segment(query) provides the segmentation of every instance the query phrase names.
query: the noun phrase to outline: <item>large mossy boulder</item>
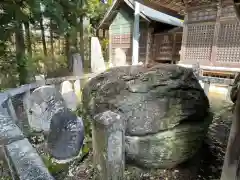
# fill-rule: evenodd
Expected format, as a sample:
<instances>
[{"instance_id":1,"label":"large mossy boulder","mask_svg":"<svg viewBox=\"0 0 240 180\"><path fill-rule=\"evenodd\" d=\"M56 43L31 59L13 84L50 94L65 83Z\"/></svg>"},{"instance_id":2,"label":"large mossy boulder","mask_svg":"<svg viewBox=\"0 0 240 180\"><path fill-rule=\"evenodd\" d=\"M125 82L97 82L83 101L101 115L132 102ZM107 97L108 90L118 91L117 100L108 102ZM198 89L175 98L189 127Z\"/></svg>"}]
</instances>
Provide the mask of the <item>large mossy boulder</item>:
<instances>
[{"instance_id":1,"label":"large mossy boulder","mask_svg":"<svg viewBox=\"0 0 240 180\"><path fill-rule=\"evenodd\" d=\"M126 120L126 152L127 160L144 167L170 168L191 158L199 149L205 136L212 119L211 113L209 111L209 101L191 69L184 68L176 65L166 65L162 64L149 68L142 66L128 66L113 68L102 73L90 80L86 85L83 91L83 104L86 111L93 117L97 114L109 110L121 114Z\"/></svg>"}]
</instances>

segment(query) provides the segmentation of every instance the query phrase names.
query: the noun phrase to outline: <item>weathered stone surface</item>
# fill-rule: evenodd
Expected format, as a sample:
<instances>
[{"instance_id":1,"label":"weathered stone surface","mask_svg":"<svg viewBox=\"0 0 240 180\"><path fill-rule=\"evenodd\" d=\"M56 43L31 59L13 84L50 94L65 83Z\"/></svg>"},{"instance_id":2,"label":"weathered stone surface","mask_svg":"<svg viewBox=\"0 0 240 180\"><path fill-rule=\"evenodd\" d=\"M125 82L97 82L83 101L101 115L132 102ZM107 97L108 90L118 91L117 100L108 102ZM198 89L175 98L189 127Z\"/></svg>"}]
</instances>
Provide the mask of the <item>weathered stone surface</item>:
<instances>
[{"instance_id":1,"label":"weathered stone surface","mask_svg":"<svg viewBox=\"0 0 240 180\"><path fill-rule=\"evenodd\" d=\"M51 120L54 114L65 109L65 104L61 94L54 86L43 86L34 90L29 98L29 108L30 106L29 112L28 119L30 127L37 131L43 131L41 130L48 132L49 130Z\"/></svg>"},{"instance_id":2,"label":"weathered stone surface","mask_svg":"<svg viewBox=\"0 0 240 180\"><path fill-rule=\"evenodd\" d=\"M238 73L234 80L234 82L232 86L231 92L230 93L230 97L233 103L237 102L236 101L239 89L240 81L240 73Z\"/></svg>"},{"instance_id":3,"label":"weathered stone surface","mask_svg":"<svg viewBox=\"0 0 240 180\"><path fill-rule=\"evenodd\" d=\"M143 138L148 146L159 147L161 143L167 147L169 141L163 137L166 135L159 132L177 131L178 136L182 135L181 143L173 142L177 149L192 151L192 148L187 148L184 141L188 141L187 136L194 132L199 141L195 141L190 147L198 147L205 133L195 128L199 126L204 129L209 126L205 126L209 112L209 101L191 69L187 69L176 65L165 65L161 64L151 68L147 68L142 66L129 66L113 68L105 72L90 80L83 90L83 103L89 114L93 117L97 114L109 110L126 115L126 134L128 139L132 140L132 138L139 137ZM156 166L162 166L165 162L167 166L171 166L163 159L171 159L173 165L181 162L191 156L191 152L188 156L183 156L184 152L178 153L180 157L175 157L176 154L169 154L168 156L160 151L154 153L150 153L146 156L144 162L150 162L155 157L163 155L162 162L156 162ZM185 133L180 127L181 124L189 125ZM130 150L127 149L128 158L134 158ZM148 136L154 135L152 141ZM130 144L134 145L134 141L130 141ZM143 154L145 150L140 148ZM142 160L140 163L143 165ZM162 148L167 150L168 148Z\"/></svg>"},{"instance_id":4,"label":"weathered stone surface","mask_svg":"<svg viewBox=\"0 0 240 180\"><path fill-rule=\"evenodd\" d=\"M0 110L0 144L7 144L14 141L18 139L22 139L24 136L22 132L19 128L14 122L10 116L9 117L6 113L2 113Z\"/></svg>"},{"instance_id":5,"label":"weathered stone surface","mask_svg":"<svg viewBox=\"0 0 240 180\"><path fill-rule=\"evenodd\" d=\"M52 120L51 118L50 130L48 138L48 145L49 151L52 156L58 160L67 160L71 158L73 158L78 155L83 144L84 136L84 128L82 120L80 117L78 117L70 111L68 110L64 110L66 111L61 111L53 115Z\"/></svg>"},{"instance_id":6,"label":"weathered stone surface","mask_svg":"<svg viewBox=\"0 0 240 180\"><path fill-rule=\"evenodd\" d=\"M98 38L96 37L91 37L91 69L93 73L98 73L102 72L106 70L106 68L102 52L101 46Z\"/></svg>"},{"instance_id":7,"label":"weathered stone surface","mask_svg":"<svg viewBox=\"0 0 240 180\"><path fill-rule=\"evenodd\" d=\"M171 129L151 135L147 135L142 137L136 136L126 136L126 149L128 160L129 160L141 166L153 167L160 168L168 168L173 167L195 155L201 146L202 144L202 140L205 136L212 119L212 114L210 114L209 117L206 117L205 124L201 122L195 123L184 123L176 126L175 128Z\"/></svg>"},{"instance_id":8,"label":"weathered stone surface","mask_svg":"<svg viewBox=\"0 0 240 180\"><path fill-rule=\"evenodd\" d=\"M78 101L77 96L74 90L73 89L73 85L72 83L68 81L64 81L61 85L61 93L67 107L68 108L73 111L75 111L77 109Z\"/></svg>"},{"instance_id":9,"label":"weathered stone surface","mask_svg":"<svg viewBox=\"0 0 240 180\"><path fill-rule=\"evenodd\" d=\"M6 146L6 150L17 173L20 180L53 180L53 178L50 174L39 156L36 151L32 146L27 139L23 139L23 140L16 141Z\"/></svg>"},{"instance_id":10,"label":"weathered stone surface","mask_svg":"<svg viewBox=\"0 0 240 180\"><path fill-rule=\"evenodd\" d=\"M93 128L93 154L94 164L96 172L96 179L103 180L101 179L108 180L118 180L123 179L124 175L125 157L125 148L124 144L125 140L125 132L124 121L123 117L116 113L109 111L107 111L102 113L98 114L94 117Z\"/></svg>"}]
</instances>

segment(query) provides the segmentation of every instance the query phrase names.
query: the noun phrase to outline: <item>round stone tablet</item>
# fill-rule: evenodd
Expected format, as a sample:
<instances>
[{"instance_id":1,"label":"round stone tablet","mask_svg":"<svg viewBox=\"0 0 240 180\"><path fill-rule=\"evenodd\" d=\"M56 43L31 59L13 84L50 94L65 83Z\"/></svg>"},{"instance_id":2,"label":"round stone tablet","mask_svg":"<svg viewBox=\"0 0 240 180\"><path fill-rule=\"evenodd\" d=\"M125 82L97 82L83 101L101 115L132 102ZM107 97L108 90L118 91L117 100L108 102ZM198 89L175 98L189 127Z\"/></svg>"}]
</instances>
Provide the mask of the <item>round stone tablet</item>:
<instances>
[{"instance_id":1,"label":"round stone tablet","mask_svg":"<svg viewBox=\"0 0 240 180\"><path fill-rule=\"evenodd\" d=\"M51 121L49 134L48 139L48 145L49 151L51 156L58 160L64 160L76 157L78 155L83 144L84 136L84 129L83 122L81 118L77 116L69 110L65 110L67 111L62 111L55 114L54 115Z\"/></svg>"}]
</instances>

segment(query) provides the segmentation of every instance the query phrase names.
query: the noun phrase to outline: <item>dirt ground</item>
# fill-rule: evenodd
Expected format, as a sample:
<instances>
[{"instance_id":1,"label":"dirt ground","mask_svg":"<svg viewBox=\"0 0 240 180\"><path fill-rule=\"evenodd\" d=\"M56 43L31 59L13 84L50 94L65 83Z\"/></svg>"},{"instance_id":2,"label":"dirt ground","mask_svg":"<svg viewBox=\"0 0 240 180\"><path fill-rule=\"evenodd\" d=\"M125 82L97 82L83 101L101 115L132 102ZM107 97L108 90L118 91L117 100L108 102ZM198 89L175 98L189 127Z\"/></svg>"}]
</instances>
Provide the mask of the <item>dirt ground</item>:
<instances>
[{"instance_id":1,"label":"dirt ground","mask_svg":"<svg viewBox=\"0 0 240 180\"><path fill-rule=\"evenodd\" d=\"M210 94L209 97L211 108L214 113L214 118L212 123L210 127L209 126L209 131L202 148L196 156L187 162L173 169L165 170L145 170L135 167L127 166L125 173L126 180L216 180L220 179L223 162L229 134L231 125L232 117L232 104L230 101L226 101L223 95L214 94ZM94 173L92 169L92 156L90 155L83 163L73 170L75 172L72 177L69 177L64 180L74 180L81 179L86 180L91 179Z\"/></svg>"}]
</instances>

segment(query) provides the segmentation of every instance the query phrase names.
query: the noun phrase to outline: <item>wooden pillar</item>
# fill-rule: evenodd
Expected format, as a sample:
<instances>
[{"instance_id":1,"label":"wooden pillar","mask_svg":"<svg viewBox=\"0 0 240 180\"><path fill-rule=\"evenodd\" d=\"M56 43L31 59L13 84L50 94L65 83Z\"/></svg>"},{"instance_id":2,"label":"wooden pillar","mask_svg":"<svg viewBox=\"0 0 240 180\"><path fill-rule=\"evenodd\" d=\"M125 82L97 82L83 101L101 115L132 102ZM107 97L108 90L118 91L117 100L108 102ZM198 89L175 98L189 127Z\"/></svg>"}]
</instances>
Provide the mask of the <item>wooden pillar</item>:
<instances>
[{"instance_id":1,"label":"wooden pillar","mask_svg":"<svg viewBox=\"0 0 240 180\"><path fill-rule=\"evenodd\" d=\"M133 33L133 37L132 54L132 65L134 65L138 64L139 56L139 27L140 15L139 17L140 11L140 6L138 1L134 1L135 8L134 17L134 22Z\"/></svg>"},{"instance_id":2,"label":"wooden pillar","mask_svg":"<svg viewBox=\"0 0 240 180\"><path fill-rule=\"evenodd\" d=\"M172 51L172 55L171 64L175 64L175 60L176 61L174 58L176 49L176 33L173 33L173 42Z\"/></svg>"},{"instance_id":3,"label":"wooden pillar","mask_svg":"<svg viewBox=\"0 0 240 180\"><path fill-rule=\"evenodd\" d=\"M214 34L213 42L211 52L210 62L214 64L216 62L217 58L217 45L218 37L220 29L220 24L221 8L221 4L219 5L217 7L217 16L215 25ZM221 1L219 2L221 3Z\"/></svg>"},{"instance_id":4,"label":"wooden pillar","mask_svg":"<svg viewBox=\"0 0 240 180\"><path fill-rule=\"evenodd\" d=\"M112 38L111 27L110 25L108 33L109 39L108 49L109 57L108 56L109 60L109 67L113 66L112 65Z\"/></svg>"},{"instance_id":5,"label":"wooden pillar","mask_svg":"<svg viewBox=\"0 0 240 180\"><path fill-rule=\"evenodd\" d=\"M145 64L148 64L150 60L151 56L151 51L152 37L151 39L152 33L152 29L148 23L147 31L146 40L146 57Z\"/></svg>"},{"instance_id":6,"label":"wooden pillar","mask_svg":"<svg viewBox=\"0 0 240 180\"><path fill-rule=\"evenodd\" d=\"M187 42L188 34L188 16L187 7L186 9L186 14L184 18L183 34L182 35L182 43L180 53L180 63L179 61L180 65L182 63L184 63L185 58L185 54Z\"/></svg>"}]
</instances>

